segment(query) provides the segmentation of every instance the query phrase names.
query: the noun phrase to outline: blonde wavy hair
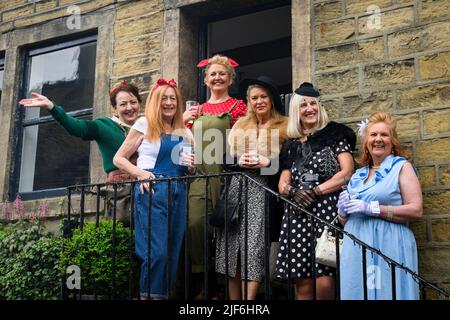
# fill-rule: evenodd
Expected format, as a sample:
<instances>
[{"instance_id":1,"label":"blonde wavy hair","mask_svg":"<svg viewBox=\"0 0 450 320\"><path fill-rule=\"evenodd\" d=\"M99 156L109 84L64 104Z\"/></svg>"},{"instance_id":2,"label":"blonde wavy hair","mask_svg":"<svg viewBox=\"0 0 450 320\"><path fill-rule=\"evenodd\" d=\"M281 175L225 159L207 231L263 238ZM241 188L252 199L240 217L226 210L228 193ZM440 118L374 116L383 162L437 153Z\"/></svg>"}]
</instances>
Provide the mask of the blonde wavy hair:
<instances>
[{"instance_id":1,"label":"blonde wavy hair","mask_svg":"<svg viewBox=\"0 0 450 320\"><path fill-rule=\"evenodd\" d=\"M205 79L206 79L207 74L211 65L216 64L224 66L231 77L232 81L233 79L233 82L236 76L235 70L231 65L227 57L219 54L217 54L212 57L208 59L208 63L204 70Z\"/></svg>"},{"instance_id":2,"label":"blonde wavy hair","mask_svg":"<svg viewBox=\"0 0 450 320\"><path fill-rule=\"evenodd\" d=\"M163 95L168 87L172 87L176 93L177 103L176 112L172 121L172 125L173 133L181 136L185 139L191 142L191 138L187 135L183 119L183 100L180 91L176 86L166 85L161 85L154 90L147 99L145 107L145 115L148 125L147 140L151 142L158 140L165 133L162 115L162 107L161 107Z\"/></svg>"},{"instance_id":3,"label":"blonde wavy hair","mask_svg":"<svg viewBox=\"0 0 450 320\"><path fill-rule=\"evenodd\" d=\"M302 131L306 129L300 120L300 106L303 96L298 94L294 93L290 100L289 109L289 119L288 123L287 134L289 138L302 138L306 136ZM318 130L323 129L329 122L329 118L325 109L318 98L313 98L317 100L318 108L318 120L315 128Z\"/></svg>"},{"instance_id":4,"label":"blonde wavy hair","mask_svg":"<svg viewBox=\"0 0 450 320\"><path fill-rule=\"evenodd\" d=\"M361 156L355 161L362 166L373 165L373 160L371 155L368 149L369 130L372 125L378 123L385 123L389 128L390 136L392 144L392 155L408 158L403 148L400 143L396 129L396 119L392 116L384 112L375 112L370 115L368 124L364 131L364 136L362 140L361 151L360 150Z\"/></svg>"}]
</instances>

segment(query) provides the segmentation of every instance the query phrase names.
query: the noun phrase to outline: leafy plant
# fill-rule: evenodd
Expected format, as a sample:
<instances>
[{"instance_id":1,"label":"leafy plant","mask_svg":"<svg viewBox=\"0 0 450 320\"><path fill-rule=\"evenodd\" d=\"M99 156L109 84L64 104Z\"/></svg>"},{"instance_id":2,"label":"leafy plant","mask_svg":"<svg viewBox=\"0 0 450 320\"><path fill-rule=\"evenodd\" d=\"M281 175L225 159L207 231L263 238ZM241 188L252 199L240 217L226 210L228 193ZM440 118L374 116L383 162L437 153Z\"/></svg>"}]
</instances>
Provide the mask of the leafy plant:
<instances>
[{"instance_id":1,"label":"leafy plant","mask_svg":"<svg viewBox=\"0 0 450 320\"><path fill-rule=\"evenodd\" d=\"M61 273L58 265L61 249L61 240L46 232L40 227L39 223L34 224L24 221L20 221L13 226L11 231L5 231L0 232L0 299L15 299L46 300L59 299Z\"/></svg>"},{"instance_id":2,"label":"leafy plant","mask_svg":"<svg viewBox=\"0 0 450 320\"><path fill-rule=\"evenodd\" d=\"M65 271L68 266L75 265L80 268L81 276L81 289L83 293L103 295L109 296L112 292L113 262L113 245L112 241L113 227L113 222L110 220L102 220L97 228L94 223L84 223L83 230L79 229L73 230L72 237L64 240L64 248L61 257L61 265ZM129 268L132 268L135 280L137 277L137 265L133 259L131 265L129 259L129 249L130 229L124 227L121 223L116 223L115 251L115 283L114 294L115 298L126 298L128 295L129 281Z\"/></svg>"}]
</instances>

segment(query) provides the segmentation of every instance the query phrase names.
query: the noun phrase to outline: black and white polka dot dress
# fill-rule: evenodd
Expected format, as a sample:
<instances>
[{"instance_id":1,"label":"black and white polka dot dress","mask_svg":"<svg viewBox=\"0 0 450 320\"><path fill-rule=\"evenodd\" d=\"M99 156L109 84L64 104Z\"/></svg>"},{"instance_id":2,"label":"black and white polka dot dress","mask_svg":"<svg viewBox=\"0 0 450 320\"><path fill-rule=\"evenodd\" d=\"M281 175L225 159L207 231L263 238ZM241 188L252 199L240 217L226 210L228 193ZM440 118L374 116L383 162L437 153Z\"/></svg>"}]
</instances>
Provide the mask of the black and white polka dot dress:
<instances>
[{"instance_id":1,"label":"black and white polka dot dress","mask_svg":"<svg viewBox=\"0 0 450 320\"><path fill-rule=\"evenodd\" d=\"M296 211L290 206L286 205L282 222L279 243L280 247L276 263L276 279L287 279L290 270L290 278L312 278L314 274L312 263L315 245L311 235L314 229L314 238L319 238L323 231L324 224L309 218L305 213ZM344 138L339 141L335 141L329 145L324 145L322 149L311 152L303 166L302 172L298 171L295 164L295 158L303 156L297 152L300 141L292 140L284 146L280 156L281 170L290 168L292 176L291 185L302 189L310 189L329 179L340 170L337 156L342 152L351 152L351 146ZM326 221L332 222L337 214L336 205L340 191L319 196L317 201L305 209ZM335 268L316 263L316 276L335 276ZM301 173L318 174L319 181L300 185ZM329 235L335 235L330 230Z\"/></svg>"}]
</instances>

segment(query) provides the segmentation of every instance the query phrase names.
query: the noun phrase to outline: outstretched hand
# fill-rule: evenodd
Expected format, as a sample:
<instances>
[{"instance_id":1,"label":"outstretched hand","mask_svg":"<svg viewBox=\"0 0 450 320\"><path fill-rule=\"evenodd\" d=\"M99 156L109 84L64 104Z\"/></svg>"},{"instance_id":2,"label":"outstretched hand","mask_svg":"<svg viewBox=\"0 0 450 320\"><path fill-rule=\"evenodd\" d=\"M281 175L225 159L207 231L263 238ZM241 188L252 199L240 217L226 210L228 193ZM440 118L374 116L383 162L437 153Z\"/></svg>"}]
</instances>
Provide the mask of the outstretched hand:
<instances>
[{"instance_id":1,"label":"outstretched hand","mask_svg":"<svg viewBox=\"0 0 450 320\"><path fill-rule=\"evenodd\" d=\"M53 102L49 100L46 96L41 95L35 92L30 93L35 98L21 99L19 102L20 105L27 107L41 107L50 110L52 110L54 106Z\"/></svg>"}]
</instances>

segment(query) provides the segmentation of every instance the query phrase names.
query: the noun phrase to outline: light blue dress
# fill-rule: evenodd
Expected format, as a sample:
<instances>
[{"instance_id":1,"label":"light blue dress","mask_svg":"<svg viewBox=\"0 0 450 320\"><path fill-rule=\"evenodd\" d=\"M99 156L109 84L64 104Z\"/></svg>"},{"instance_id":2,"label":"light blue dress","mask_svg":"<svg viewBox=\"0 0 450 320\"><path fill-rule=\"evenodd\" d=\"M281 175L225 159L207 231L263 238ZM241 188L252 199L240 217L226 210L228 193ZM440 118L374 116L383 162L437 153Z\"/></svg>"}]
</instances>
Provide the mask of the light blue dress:
<instances>
[{"instance_id":1,"label":"light blue dress","mask_svg":"<svg viewBox=\"0 0 450 320\"><path fill-rule=\"evenodd\" d=\"M412 232L406 225L364 215L355 214L350 216L345 226L344 230L352 234L370 246L378 249L388 257L417 273L418 265L416 241ZM352 196L367 202L378 200L380 205L390 205L395 206L403 204L399 184L399 173L406 162L406 158L390 155L384 160L372 179L364 184L370 171L367 166L356 170L349 183L348 190ZM349 237L345 236L341 255L340 270L340 276L341 300L359 300L364 298L362 263L361 247L353 242ZM367 265L367 291L369 300L392 300L392 286L391 269L389 265L382 257L367 251L366 257ZM401 300L419 300L419 286L412 276L404 271L396 268L396 299Z\"/></svg>"}]
</instances>

